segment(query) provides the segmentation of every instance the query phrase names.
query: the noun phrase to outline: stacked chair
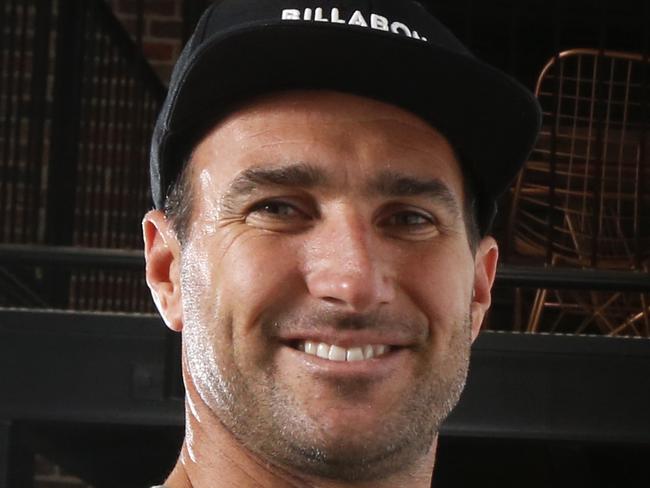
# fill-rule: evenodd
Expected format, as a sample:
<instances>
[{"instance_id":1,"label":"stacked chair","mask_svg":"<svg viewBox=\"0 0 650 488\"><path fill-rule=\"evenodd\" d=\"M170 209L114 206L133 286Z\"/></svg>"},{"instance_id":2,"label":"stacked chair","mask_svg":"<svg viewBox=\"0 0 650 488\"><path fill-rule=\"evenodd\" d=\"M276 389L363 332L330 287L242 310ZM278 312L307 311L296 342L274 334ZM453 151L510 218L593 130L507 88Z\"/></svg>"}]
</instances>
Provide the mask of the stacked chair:
<instances>
[{"instance_id":1,"label":"stacked chair","mask_svg":"<svg viewBox=\"0 0 650 488\"><path fill-rule=\"evenodd\" d=\"M535 149L516 181L508 225L508 239L517 256L530 260L538 260L549 266L564 266L648 273L650 265L650 103L650 62L641 55L597 50L577 49L560 53L550 60L539 76L536 92L544 113L543 129ZM650 336L650 298L649 294L579 290L556 290L538 289L523 308L530 311L527 322L520 325L530 332L550 332L611 335Z\"/></svg>"}]
</instances>

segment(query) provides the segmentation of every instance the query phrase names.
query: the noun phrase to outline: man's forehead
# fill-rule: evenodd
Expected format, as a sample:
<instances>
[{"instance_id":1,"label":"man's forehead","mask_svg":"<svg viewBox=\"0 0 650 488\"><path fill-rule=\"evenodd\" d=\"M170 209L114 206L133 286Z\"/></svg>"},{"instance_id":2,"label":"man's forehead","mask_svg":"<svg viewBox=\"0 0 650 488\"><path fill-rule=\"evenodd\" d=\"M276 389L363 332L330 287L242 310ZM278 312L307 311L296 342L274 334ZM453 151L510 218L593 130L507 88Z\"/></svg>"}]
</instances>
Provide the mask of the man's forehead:
<instances>
[{"instance_id":1,"label":"man's forehead","mask_svg":"<svg viewBox=\"0 0 650 488\"><path fill-rule=\"evenodd\" d=\"M400 107L370 98L340 92L319 90L294 90L274 93L252 99L233 109L217 123L196 146L195 153L207 153L215 162L223 160L225 156L251 158L250 164L265 164L267 158L271 164L300 162L318 163L318 156L326 154L349 161L364 157L375 157L374 164L385 170L405 160L428 161L434 170L436 165L453 166L452 171L460 174L459 162L448 140L433 127L418 116Z\"/></svg>"},{"instance_id":2,"label":"man's forehead","mask_svg":"<svg viewBox=\"0 0 650 488\"><path fill-rule=\"evenodd\" d=\"M441 139L448 145L447 139L435 128L415 113L393 104L364 96L331 90L286 90L266 94L252 98L234 107L214 125L211 133L222 131L233 131L240 137L251 135L245 132L246 127L255 130L265 126L272 127L274 123L292 121L299 122L317 118L319 124L332 124L340 126L350 123L377 124L388 123L398 126L403 126L405 135L415 132L422 137L429 137L437 141Z\"/></svg>"}]
</instances>

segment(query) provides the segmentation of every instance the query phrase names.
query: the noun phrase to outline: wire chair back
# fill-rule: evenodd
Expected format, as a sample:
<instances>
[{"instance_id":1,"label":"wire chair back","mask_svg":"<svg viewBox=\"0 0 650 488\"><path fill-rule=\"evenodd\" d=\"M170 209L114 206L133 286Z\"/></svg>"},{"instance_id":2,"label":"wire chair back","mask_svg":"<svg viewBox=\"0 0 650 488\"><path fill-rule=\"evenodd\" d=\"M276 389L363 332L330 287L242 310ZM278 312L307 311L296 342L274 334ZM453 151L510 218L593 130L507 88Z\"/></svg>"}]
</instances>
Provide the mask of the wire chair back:
<instances>
[{"instance_id":1,"label":"wire chair back","mask_svg":"<svg viewBox=\"0 0 650 488\"><path fill-rule=\"evenodd\" d=\"M543 128L535 148L516 183L509 225L509 236L517 254L543 259L547 266L570 266L647 271L650 255L650 139L647 135L649 91L649 60L636 54L586 49L577 49L557 54L541 71L535 91L544 112ZM587 314L572 331L584 332L596 326L598 332L611 334L626 333L650 335L646 296L633 299L624 294L573 293L571 297L555 292L556 301L549 301L547 290L537 294L528 326L529 330L539 330L541 309L551 307L560 310L562 316L567 312Z\"/></svg>"}]
</instances>

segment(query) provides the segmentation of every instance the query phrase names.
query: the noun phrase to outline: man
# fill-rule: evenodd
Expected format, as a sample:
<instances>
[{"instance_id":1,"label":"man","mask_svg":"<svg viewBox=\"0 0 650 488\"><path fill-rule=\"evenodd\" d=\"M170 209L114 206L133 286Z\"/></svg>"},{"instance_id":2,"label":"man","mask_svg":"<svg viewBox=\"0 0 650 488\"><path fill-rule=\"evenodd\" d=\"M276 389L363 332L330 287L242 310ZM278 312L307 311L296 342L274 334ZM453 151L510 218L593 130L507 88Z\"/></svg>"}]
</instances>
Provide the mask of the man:
<instances>
[{"instance_id":1,"label":"man","mask_svg":"<svg viewBox=\"0 0 650 488\"><path fill-rule=\"evenodd\" d=\"M167 326L183 334L183 370L186 389L186 434L179 461L166 483L166 487L430 487L439 425L457 402L467 374L470 347L489 305L497 258L497 244L488 234L497 195L506 189L533 144L539 124L539 111L533 97L512 79L477 60L419 4L408 1L342 0L338 2L225 0L208 8L177 64L152 143L152 191L156 207L143 220L148 285Z\"/></svg>"}]
</instances>

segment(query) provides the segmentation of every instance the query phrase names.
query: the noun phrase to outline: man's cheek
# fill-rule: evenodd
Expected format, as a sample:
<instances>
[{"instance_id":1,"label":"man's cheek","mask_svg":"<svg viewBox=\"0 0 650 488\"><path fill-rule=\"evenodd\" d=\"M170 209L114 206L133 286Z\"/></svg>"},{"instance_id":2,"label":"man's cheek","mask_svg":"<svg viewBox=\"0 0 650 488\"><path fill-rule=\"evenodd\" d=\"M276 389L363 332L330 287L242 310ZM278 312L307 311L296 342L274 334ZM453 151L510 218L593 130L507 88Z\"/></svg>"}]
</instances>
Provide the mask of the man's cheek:
<instances>
[{"instance_id":1,"label":"man's cheek","mask_svg":"<svg viewBox=\"0 0 650 488\"><path fill-rule=\"evenodd\" d=\"M250 327L254 322L265 320L280 307L286 307L297 292L296 282L300 280L294 270L292 254L285 249L274 246L261 245L264 240L248 241L252 245L239 247L228 256L227 267L223 267L220 285L233 299L233 308L238 310L240 314L245 314ZM243 335L249 334L250 330L242 330Z\"/></svg>"}]
</instances>

